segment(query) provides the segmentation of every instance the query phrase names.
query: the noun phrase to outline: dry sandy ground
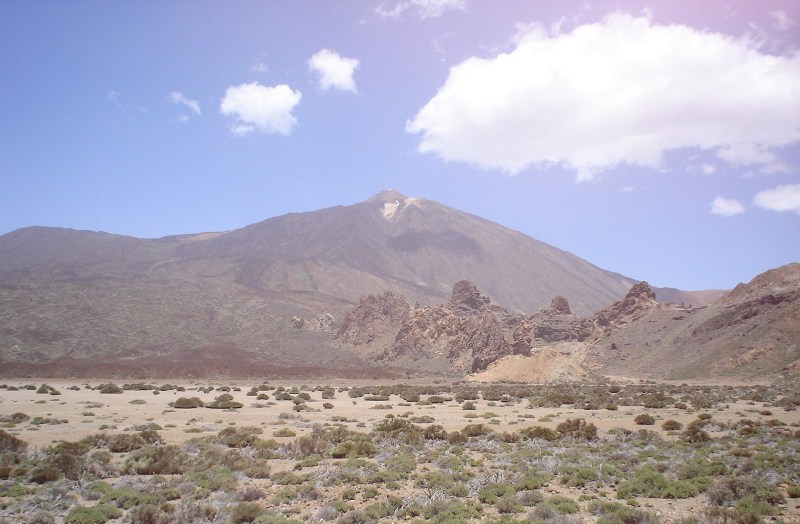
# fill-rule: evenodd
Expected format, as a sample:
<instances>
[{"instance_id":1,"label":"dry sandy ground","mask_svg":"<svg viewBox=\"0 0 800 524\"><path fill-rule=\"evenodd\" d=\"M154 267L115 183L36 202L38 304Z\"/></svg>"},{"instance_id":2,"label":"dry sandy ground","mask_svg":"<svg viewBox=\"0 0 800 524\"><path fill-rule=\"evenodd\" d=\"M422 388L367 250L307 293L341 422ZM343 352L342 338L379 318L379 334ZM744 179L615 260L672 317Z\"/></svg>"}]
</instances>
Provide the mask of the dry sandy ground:
<instances>
[{"instance_id":1,"label":"dry sandy ground","mask_svg":"<svg viewBox=\"0 0 800 524\"><path fill-rule=\"evenodd\" d=\"M515 431L527 426L539 425L553 428L564 419L580 417L596 424L602 434L615 427L638 429L633 420L639 414L649 412L657 418L656 425L647 427L669 437L659 426L664 420L674 419L685 425L695 419L697 414L680 409L661 409L651 411L641 407L621 406L618 411L573 409L569 407L551 408L529 408L526 401L509 405L481 400L474 401L477 410L465 412L456 401L432 405L402 404L402 400L395 395L387 402L368 401L363 398L349 398L346 392L337 392L335 399L323 400L320 391L309 391L313 400L307 404L315 411L298 413L292 411L293 404L288 401L273 401L273 391L268 391L271 400L261 402L246 394L256 382L167 382L185 387L186 392L168 391L156 395L150 390L139 391L127 390L120 394L101 394L96 390L84 389L85 383L95 386L109 381L75 381L50 379L47 383L62 393L53 396L22 389L15 391L0 388L0 416L23 412L33 418L37 417L66 420L66 423L33 425L28 421L7 430L39 449L59 440L73 441L97 432L120 433L138 426L154 423L164 428L161 432L169 444L178 444L198 435L215 433L230 425L264 427L264 438L271 437L274 431L287 426L299 434L310 432L313 425L336 422L345 416L348 428L368 432L374 424L390 413L397 415L410 412L414 416L429 416L449 431L462 429L467 424L488 422L495 431ZM724 409L711 410L715 419L724 422L734 422L742 418L757 420L778 419L789 424L800 423L800 411L787 412L782 409L767 408L759 403L729 403ZM241 391L230 392L244 407L237 410L201 409L173 409L168 404L179 398L196 396L209 403L222 392L205 393L189 390L203 386L219 386L240 387ZM318 383L308 381L303 384L273 381L269 384L285 387L327 385L337 387L369 384L334 380ZM43 380L26 379L22 381L5 381L7 385L43 384ZM760 415L763 409L771 409L772 415ZM334 405L332 409L323 409L325 401ZM378 405L388 405L392 409L374 409ZM78 391L68 390L74 384L82 388ZM293 417L287 420L279 418L282 413Z\"/></svg>"}]
</instances>

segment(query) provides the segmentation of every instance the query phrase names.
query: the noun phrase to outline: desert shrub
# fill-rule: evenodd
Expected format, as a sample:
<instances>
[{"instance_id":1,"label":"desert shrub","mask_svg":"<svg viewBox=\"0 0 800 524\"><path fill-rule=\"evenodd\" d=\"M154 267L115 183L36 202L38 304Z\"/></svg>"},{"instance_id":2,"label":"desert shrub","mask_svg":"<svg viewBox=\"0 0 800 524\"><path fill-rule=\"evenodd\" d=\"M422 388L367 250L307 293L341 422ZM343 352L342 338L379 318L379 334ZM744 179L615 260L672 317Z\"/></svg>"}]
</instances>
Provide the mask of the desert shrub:
<instances>
[{"instance_id":1,"label":"desert shrub","mask_svg":"<svg viewBox=\"0 0 800 524\"><path fill-rule=\"evenodd\" d=\"M583 418L578 418L576 419L568 419L565 421L558 424L556 428L556 431L561 438L568 437L587 440L593 440L597 438L597 427L591 423L587 423Z\"/></svg>"},{"instance_id":2,"label":"desert shrub","mask_svg":"<svg viewBox=\"0 0 800 524\"><path fill-rule=\"evenodd\" d=\"M432 424L434 425L427 426L423 431L423 438L427 440L447 440L448 434L441 425Z\"/></svg>"},{"instance_id":3,"label":"desert shrub","mask_svg":"<svg viewBox=\"0 0 800 524\"><path fill-rule=\"evenodd\" d=\"M326 449L330 446L331 442L322 435L318 433L313 433L310 435L298 437L290 446L289 449L296 457L301 458L307 457L315 454L322 455Z\"/></svg>"},{"instance_id":4,"label":"desert shrub","mask_svg":"<svg viewBox=\"0 0 800 524\"><path fill-rule=\"evenodd\" d=\"M145 504L134 507L129 513L129 518L130 524L168 524L173 522L172 515L161 510L158 506L151 504Z\"/></svg>"},{"instance_id":5,"label":"desert shrub","mask_svg":"<svg viewBox=\"0 0 800 524\"><path fill-rule=\"evenodd\" d=\"M243 448L252 446L257 439L252 430L244 428L227 427L220 431L216 437L216 441L230 448Z\"/></svg>"},{"instance_id":6,"label":"desert shrub","mask_svg":"<svg viewBox=\"0 0 800 524\"><path fill-rule=\"evenodd\" d=\"M78 480L83 473L86 467L85 455L90 449L89 445L83 442L61 442L48 448L46 463L60 471L67 478L73 480Z\"/></svg>"},{"instance_id":7,"label":"desert shrub","mask_svg":"<svg viewBox=\"0 0 800 524\"><path fill-rule=\"evenodd\" d=\"M353 387L348 392L348 397L353 398L357 398L362 397L366 394L365 393L361 388Z\"/></svg>"},{"instance_id":8,"label":"desert shrub","mask_svg":"<svg viewBox=\"0 0 800 524\"><path fill-rule=\"evenodd\" d=\"M522 491L518 491L516 495L517 501L522 505L526 507L531 507L535 506L544 500L542 493L536 490L524 490Z\"/></svg>"},{"instance_id":9,"label":"desert shrub","mask_svg":"<svg viewBox=\"0 0 800 524\"><path fill-rule=\"evenodd\" d=\"M795 484L793 485L788 486L787 490L787 494L789 498L800 498L800 485Z\"/></svg>"},{"instance_id":10,"label":"desert shrub","mask_svg":"<svg viewBox=\"0 0 800 524\"><path fill-rule=\"evenodd\" d=\"M536 507L537 511L541 507L547 508L548 507L554 509L559 514L573 514L579 512L579 507L576 501L568 497L557 495L555 495L550 497Z\"/></svg>"},{"instance_id":11,"label":"desert shrub","mask_svg":"<svg viewBox=\"0 0 800 524\"><path fill-rule=\"evenodd\" d=\"M474 402L470 401L465 401L462 405L462 409L465 410L475 410L476 406Z\"/></svg>"},{"instance_id":12,"label":"desert shrub","mask_svg":"<svg viewBox=\"0 0 800 524\"><path fill-rule=\"evenodd\" d=\"M377 449L373 443L364 439L360 439L355 441L351 440L347 440L338 444L336 447L331 450L331 457L336 459L345 458L372 457L377 454Z\"/></svg>"},{"instance_id":13,"label":"desert shrub","mask_svg":"<svg viewBox=\"0 0 800 524\"><path fill-rule=\"evenodd\" d=\"M99 385L96 389L102 394L119 394L123 393L123 389L117 385L112 383L104 384Z\"/></svg>"},{"instance_id":14,"label":"desert shrub","mask_svg":"<svg viewBox=\"0 0 800 524\"><path fill-rule=\"evenodd\" d=\"M408 444L419 444L422 440L422 431L421 427L407 420L399 418L388 418L379 422L374 426L373 431L383 436L398 438Z\"/></svg>"},{"instance_id":15,"label":"desert shrub","mask_svg":"<svg viewBox=\"0 0 800 524\"><path fill-rule=\"evenodd\" d=\"M428 397L427 401L431 404L441 404L445 402L447 400L443 397L438 395L434 395L429 397Z\"/></svg>"},{"instance_id":16,"label":"desert shrub","mask_svg":"<svg viewBox=\"0 0 800 524\"><path fill-rule=\"evenodd\" d=\"M9 433L4 430L0 429L0 452L10 452L21 453L28 447L28 443Z\"/></svg>"},{"instance_id":17,"label":"desert shrub","mask_svg":"<svg viewBox=\"0 0 800 524\"><path fill-rule=\"evenodd\" d=\"M321 398L324 399L334 399L335 397L335 390L332 388L324 388L321 394Z\"/></svg>"},{"instance_id":18,"label":"desert shrub","mask_svg":"<svg viewBox=\"0 0 800 524\"><path fill-rule=\"evenodd\" d=\"M125 463L124 470L142 475L169 474L180 474L185 472L187 468L188 458L186 454L178 447L173 445L165 446L146 446L132 452L128 457Z\"/></svg>"},{"instance_id":19,"label":"desert shrub","mask_svg":"<svg viewBox=\"0 0 800 524\"><path fill-rule=\"evenodd\" d=\"M590 513L599 517L598 524L656 524L660 521L657 516L627 505L615 502L608 502L595 500L590 503L588 507Z\"/></svg>"},{"instance_id":20,"label":"desert shrub","mask_svg":"<svg viewBox=\"0 0 800 524\"><path fill-rule=\"evenodd\" d=\"M109 519L100 509L94 507L74 506L67 514L64 519L64 524L105 524Z\"/></svg>"},{"instance_id":21,"label":"desert shrub","mask_svg":"<svg viewBox=\"0 0 800 524\"><path fill-rule=\"evenodd\" d=\"M294 437L296 436L296 432L288 428L282 428L273 432L273 436L276 437L281 438L290 437Z\"/></svg>"},{"instance_id":22,"label":"desert shrub","mask_svg":"<svg viewBox=\"0 0 800 524\"><path fill-rule=\"evenodd\" d=\"M554 441L557 437L557 433L552 429L541 426L530 426L519 431L520 437L524 439L541 439L549 441Z\"/></svg>"},{"instance_id":23,"label":"desert shrub","mask_svg":"<svg viewBox=\"0 0 800 524\"><path fill-rule=\"evenodd\" d=\"M515 492L514 488L510 485L506 484L492 483L493 484L488 484L479 490L478 495L479 502L493 504L501 497L514 494Z\"/></svg>"},{"instance_id":24,"label":"desert shrub","mask_svg":"<svg viewBox=\"0 0 800 524\"><path fill-rule=\"evenodd\" d=\"M231 469L223 465L217 465L210 467L203 467L191 471L185 475L186 480L193 482L198 486L211 492L218 491L224 491L228 492L233 491L236 487L238 482L236 476Z\"/></svg>"},{"instance_id":25,"label":"desert shrub","mask_svg":"<svg viewBox=\"0 0 800 524\"><path fill-rule=\"evenodd\" d=\"M517 500L515 496L509 495L505 495L499 498L498 498L494 505L496 510L501 514L511 514L518 513L522 511L523 507Z\"/></svg>"},{"instance_id":26,"label":"desert shrub","mask_svg":"<svg viewBox=\"0 0 800 524\"><path fill-rule=\"evenodd\" d=\"M753 477L737 476L722 479L709 489L706 494L710 503L717 506L730 506L735 504L741 499L750 496L753 502L764 502L770 505L784 503L784 496L778 488L758 478Z\"/></svg>"},{"instance_id":27,"label":"desert shrub","mask_svg":"<svg viewBox=\"0 0 800 524\"><path fill-rule=\"evenodd\" d=\"M173 407L181 409L189 409L196 408L204 406L204 402L200 398L196 397L187 398L185 397L181 397L169 405Z\"/></svg>"},{"instance_id":28,"label":"desert shrub","mask_svg":"<svg viewBox=\"0 0 800 524\"><path fill-rule=\"evenodd\" d=\"M60 471L51 465L44 463L46 464L40 464L34 467L30 472L29 480L34 483L43 484L47 482L58 480L62 475Z\"/></svg>"},{"instance_id":29,"label":"desert shrub","mask_svg":"<svg viewBox=\"0 0 800 524\"><path fill-rule=\"evenodd\" d=\"M647 414L640 414L634 418L634 422L638 425L651 425L655 424L655 417Z\"/></svg>"},{"instance_id":30,"label":"desert shrub","mask_svg":"<svg viewBox=\"0 0 800 524\"><path fill-rule=\"evenodd\" d=\"M562 482L565 486L572 487L583 487L599 478L597 472L594 468L586 467L567 467L563 469L561 476Z\"/></svg>"},{"instance_id":31,"label":"desert shrub","mask_svg":"<svg viewBox=\"0 0 800 524\"><path fill-rule=\"evenodd\" d=\"M674 431L681 430L684 425L679 422L671 419L666 421L662 424L662 428L666 431Z\"/></svg>"},{"instance_id":32,"label":"desert shrub","mask_svg":"<svg viewBox=\"0 0 800 524\"><path fill-rule=\"evenodd\" d=\"M647 464L637 471L633 479L623 481L619 484L617 492L618 498L628 499L637 497L670 498L679 499L692 497L697 495L705 489L709 483L706 478L700 477L695 479L671 481L655 469L653 465Z\"/></svg>"},{"instance_id":33,"label":"desert shrub","mask_svg":"<svg viewBox=\"0 0 800 524\"><path fill-rule=\"evenodd\" d=\"M146 445L145 440L140 435L134 434L119 434L117 435L113 435L108 438L107 446L110 451L115 453L124 452L129 452L140 448Z\"/></svg>"},{"instance_id":34,"label":"desert shrub","mask_svg":"<svg viewBox=\"0 0 800 524\"><path fill-rule=\"evenodd\" d=\"M243 502L234 506L231 515L231 522L235 524L251 523L266 513L266 509L254 502Z\"/></svg>"},{"instance_id":35,"label":"desert shrub","mask_svg":"<svg viewBox=\"0 0 800 524\"><path fill-rule=\"evenodd\" d=\"M707 425L710 418L706 419L698 417L695 421L691 422L682 433L683 440L690 443L696 443L709 441L710 437L707 432L702 429Z\"/></svg>"},{"instance_id":36,"label":"desert shrub","mask_svg":"<svg viewBox=\"0 0 800 524\"><path fill-rule=\"evenodd\" d=\"M264 498L266 494L263 489L257 486L247 486L236 494L236 499L243 502L253 502Z\"/></svg>"},{"instance_id":37,"label":"desert shrub","mask_svg":"<svg viewBox=\"0 0 800 524\"><path fill-rule=\"evenodd\" d=\"M611 385L610 387L609 385L608 392L614 394L615 394L620 392L622 388L618 385Z\"/></svg>"},{"instance_id":38,"label":"desert shrub","mask_svg":"<svg viewBox=\"0 0 800 524\"><path fill-rule=\"evenodd\" d=\"M493 433L493 430L484 424L471 424L466 426L462 429L462 433L467 437L476 437L486 435Z\"/></svg>"},{"instance_id":39,"label":"desert shrub","mask_svg":"<svg viewBox=\"0 0 800 524\"><path fill-rule=\"evenodd\" d=\"M217 409L238 409L243 407L242 403L234 401L233 396L227 393L222 393L224 394L218 396L214 401L205 405L206 408Z\"/></svg>"}]
</instances>

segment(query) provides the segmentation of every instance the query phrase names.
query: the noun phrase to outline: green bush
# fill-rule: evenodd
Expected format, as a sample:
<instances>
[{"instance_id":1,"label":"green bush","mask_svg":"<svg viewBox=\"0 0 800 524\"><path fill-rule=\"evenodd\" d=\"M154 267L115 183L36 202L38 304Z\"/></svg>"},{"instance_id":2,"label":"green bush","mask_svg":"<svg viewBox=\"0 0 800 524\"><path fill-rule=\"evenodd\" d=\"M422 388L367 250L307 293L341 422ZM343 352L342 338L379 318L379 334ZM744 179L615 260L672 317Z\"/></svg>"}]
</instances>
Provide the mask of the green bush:
<instances>
[{"instance_id":1,"label":"green bush","mask_svg":"<svg viewBox=\"0 0 800 524\"><path fill-rule=\"evenodd\" d=\"M662 428L666 431L677 431L683 429L683 424L677 421L671 419L666 421L662 424Z\"/></svg>"},{"instance_id":2,"label":"green bush","mask_svg":"<svg viewBox=\"0 0 800 524\"><path fill-rule=\"evenodd\" d=\"M510 485L493 483L494 484L488 484L479 490L478 495L478 500L483 503L495 504L500 497L513 495L515 492L514 488Z\"/></svg>"},{"instance_id":3,"label":"green bush","mask_svg":"<svg viewBox=\"0 0 800 524\"><path fill-rule=\"evenodd\" d=\"M67 514L64 519L64 524L105 524L109 519L100 509L93 507L75 506Z\"/></svg>"}]
</instances>

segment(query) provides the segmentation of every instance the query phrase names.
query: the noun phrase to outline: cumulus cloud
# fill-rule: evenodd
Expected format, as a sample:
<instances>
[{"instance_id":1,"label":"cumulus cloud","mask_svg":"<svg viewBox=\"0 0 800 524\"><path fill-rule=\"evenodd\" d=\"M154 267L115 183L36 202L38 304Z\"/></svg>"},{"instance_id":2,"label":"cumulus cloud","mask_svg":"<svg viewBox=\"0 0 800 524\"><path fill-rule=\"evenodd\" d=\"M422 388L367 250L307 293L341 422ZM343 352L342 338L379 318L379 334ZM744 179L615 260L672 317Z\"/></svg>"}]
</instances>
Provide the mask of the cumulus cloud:
<instances>
[{"instance_id":1,"label":"cumulus cloud","mask_svg":"<svg viewBox=\"0 0 800 524\"><path fill-rule=\"evenodd\" d=\"M323 49L316 53L309 59L308 64L310 70L317 75L319 86L324 91L334 88L355 93L358 93L353 76L355 70L359 64L359 60L352 58L343 57L333 50Z\"/></svg>"},{"instance_id":2,"label":"cumulus cloud","mask_svg":"<svg viewBox=\"0 0 800 524\"><path fill-rule=\"evenodd\" d=\"M422 19L435 18L441 16L445 11L452 10L464 10L466 7L466 0L407 0L396 3L393 8L387 8L384 4L380 4L375 10L376 14L383 18L387 18L400 19L405 13L410 13Z\"/></svg>"},{"instance_id":3,"label":"cumulus cloud","mask_svg":"<svg viewBox=\"0 0 800 524\"><path fill-rule=\"evenodd\" d=\"M198 101L189 99L182 93L179 91L171 91L168 96L169 100L174 103L183 105L190 109L195 113L199 115L201 114L200 106Z\"/></svg>"},{"instance_id":4,"label":"cumulus cloud","mask_svg":"<svg viewBox=\"0 0 800 524\"><path fill-rule=\"evenodd\" d=\"M780 212L794 212L800 214L800 184L793 184L789 185L783 185L757 193L754 199L754 204L765 209Z\"/></svg>"},{"instance_id":5,"label":"cumulus cloud","mask_svg":"<svg viewBox=\"0 0 800 524\"><path fill-rule=\"evenodd\" d=\"M745 210L744 206L736 200L723 198L722 196L717 196L711 204L711 213L728 217L743 213Z\"/></svg>"},{"instance_id":6,"label":"cumulus cloud","mask_svg":"<svg viewBox=\"0 0 800 524\"><path fill-rule=\"evenodd\" d=\"M231 129L234 134L241 135L256 131L289 135L297 124L297 120L291 112L300 101L302 92L292 90L288 85L266 86L255 82L228 87L220 105L220 113L235 119Z\"/></svg>"},{"instance_id":7,"label":"cumulus cloud","mask_svg":"<svg viewBox=\"0 0 800 524\"><path fill-rule=\"evenodd\" d=\"M575 171L579 180L590 180L603 171L623 163L661 169L664 152L684 148L710 150L729 163L779 169L781 164L773 149L800 141L800 52L790 56L772 56L761 53L754 42L679 25L655 26L649 18L613 13L597 23L580 26L565 34L550 34L543 27L529 29L509 52L490 58L472 57L451 68L446 82L406 125L407 132L422 134L418 151L435 153L446 161L458 161L515 174L531 166L543 167L560 165Z\"/></svg>"}]
</instances>

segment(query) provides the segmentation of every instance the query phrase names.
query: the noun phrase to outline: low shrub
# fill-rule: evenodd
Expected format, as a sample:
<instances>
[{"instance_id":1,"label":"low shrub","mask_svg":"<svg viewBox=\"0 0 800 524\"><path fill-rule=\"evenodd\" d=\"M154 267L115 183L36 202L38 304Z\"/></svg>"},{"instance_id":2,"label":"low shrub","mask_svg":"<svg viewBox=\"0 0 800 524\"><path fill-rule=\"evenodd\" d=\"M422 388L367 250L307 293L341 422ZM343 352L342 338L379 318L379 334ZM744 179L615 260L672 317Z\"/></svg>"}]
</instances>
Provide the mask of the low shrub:
<instances>
[{"instance_id":1,"label":"low shrub","mask_svg":"<svg viewBox=\"0 0 800 524\"><path fill-rule=\"evenodd\" d=\"M597 438L597 427L591 423L587 423L583 418L578 418L576 419L568 419L565 421L558 424L556 428L556 431L561 438L568 437L587 440L593 440Z\"/></svg>"},{"instance_id":2,"label":"low shrub","mask_svg":"<svg viewBox=\"0 0 800 524\"><path fill-rule=\"evenodd\" d=\"M175 401L169 404L173 407L181 409L189 409L196 408L204 406L204 402L200 398L196 397L187 398L185 397L180 397Z\"/></svg>"},{"instance_id":3,"label":"low shrub","mask_svg":"<svg viewBox=\"0 0 800 524\"><path fill-rule=\"evenodd\" d=\"M640 414L634 418L634 422L638 425L651 425L655 424L656 419L652 416L647 414Z\"/></svg>"}]
</instances>

